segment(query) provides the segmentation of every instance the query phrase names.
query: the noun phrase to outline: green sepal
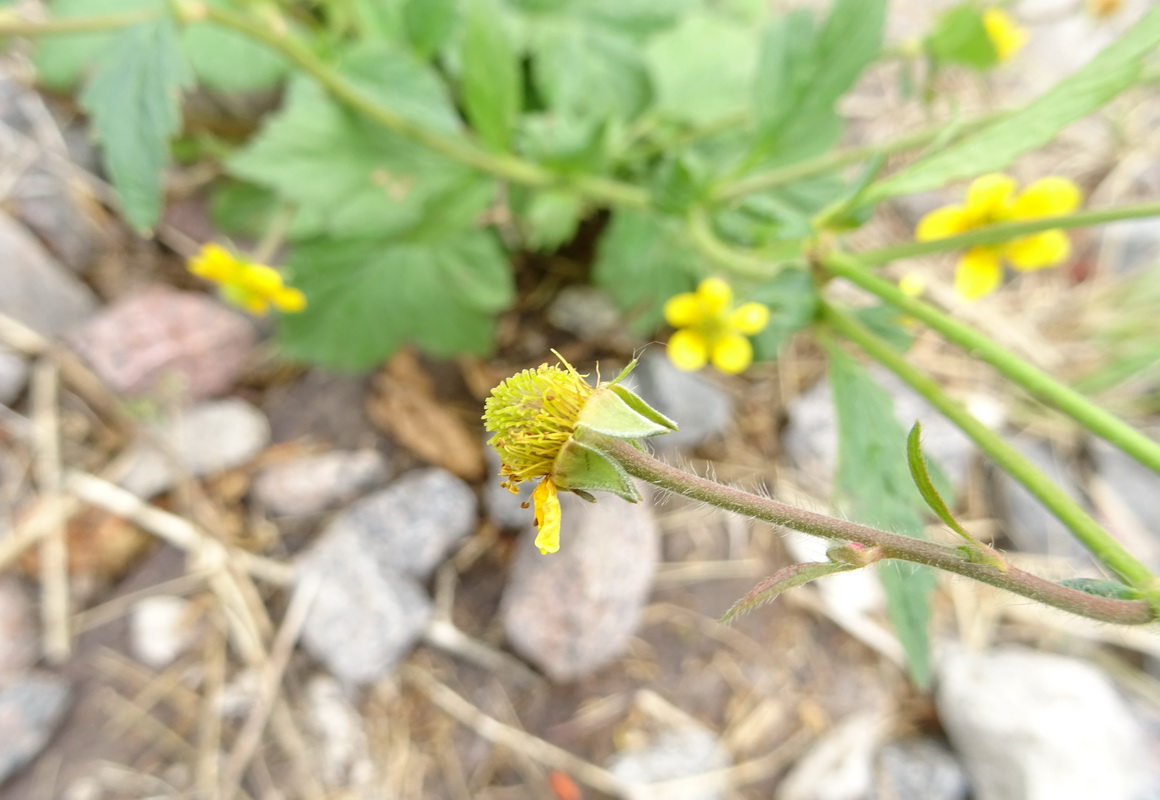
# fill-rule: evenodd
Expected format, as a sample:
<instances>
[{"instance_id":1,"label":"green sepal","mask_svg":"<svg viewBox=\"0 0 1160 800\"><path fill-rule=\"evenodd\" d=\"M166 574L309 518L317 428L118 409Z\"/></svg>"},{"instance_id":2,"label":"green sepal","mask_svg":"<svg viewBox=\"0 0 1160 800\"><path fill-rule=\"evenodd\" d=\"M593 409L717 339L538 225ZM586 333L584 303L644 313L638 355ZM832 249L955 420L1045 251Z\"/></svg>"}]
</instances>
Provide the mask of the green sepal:
<instances>
[{"instance_id":1,"label":"green sepal","mask_svg":"<svg viewBox=\"0 0 1160 800\"><path fill-rule=\"evenodd\" d=\"M633 392L620 385L607 385L600 388L589 398L579 416L577 428L583 428L617 438L626 439L646 438L678 430L676 423L661 414L642 400Z\"/></svg>"},{"instance_id":2,"label":"green sepal","mask_svg":"<svg viewBox=\"0 0 1160 800\"><path fill-rule=\"evenodd\" d=\"M562 448L554 463L551 479L559 489L572 491L583 497L590 491L605 491L613 493L630 502L638 502L642 499L631 479L621 466L594 448L582 444L570 438Z\"/></svg>"}]
</instances>

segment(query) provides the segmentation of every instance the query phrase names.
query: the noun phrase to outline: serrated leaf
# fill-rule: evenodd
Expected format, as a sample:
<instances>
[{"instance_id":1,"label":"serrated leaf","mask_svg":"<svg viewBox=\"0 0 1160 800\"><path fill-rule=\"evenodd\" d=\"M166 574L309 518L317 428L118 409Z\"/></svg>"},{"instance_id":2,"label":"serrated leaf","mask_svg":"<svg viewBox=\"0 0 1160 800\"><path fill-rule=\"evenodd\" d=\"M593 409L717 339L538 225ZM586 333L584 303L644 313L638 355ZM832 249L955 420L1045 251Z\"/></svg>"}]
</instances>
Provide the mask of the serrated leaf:
<instances>
[{"instance_id":1,"label":"serrated leaf","mask_svg":"<svg viewBox=\"0 0 1160 800\"><path fill-rule=\"evenodd\" d=\"M642 334L652 333L662 323L662 304L674 295L691 289L704 268L696 254L684 243L679 226L673 221L631 211L615 212L599 242L593 274L595 284L604 289L625 312L633 330Z\"/></svg>"},{"instance_id":2,"label":"serrated leaf","mask_svg":"<svg viewBox=\"0 0 1160 800\"><path fill-rule=\"evenodd\" d=\"M858 568L851 564L835 562L810 562L790 565L778 571L761 582L729 609L720 620L724 623L729 623L739 615L771 602L783 592L822 577L852 570Z\"/></svg>"},{"instance_id":3,"label":"serrated leaf","mask_svg":"<svg viewBox=\"0 0 1160 800\"><path fill-rule=\"evenodd\" d=\"M522 107L522 79L518 58L497 9L488 0L471 0L467 13L461 53L461 80L462 98L467 118L486 144L498 151L510 148L514 126Z\"/></svg>"},{"instance_id":4,"label":"serrated leaf","mask_svg":"<svg viewBox=\"0 0 1160 800\"><path fill-rule=\"evenodd\" d=\"M289 356L342 369L358 370L376 365L405 343L414 343L432 356L445 357L461 354L487 355L493 346L494 316L509 305L514 294L507 256L491 233L473 230L448 232L437 239L420 241L374 237L351 239L319 238L294 246L288 263L294 282L308 297L308 307L301 313L283 317L281 344Z\"/></svg>"},{"instance_id":5,"label":"serrated leaf","mask_svg":"<svg viewBox=\"0 0 1160 800\"><path fill-rule=\"evenodd\" d=\"M403 28L416 54L423 59L430 59L446 43L455 27L458 17L459 0L406 0L402 12Z\"/></svg>"},{"instance_id":6,"label":"serrated leaf","mask_svg":"<svg viewBox=\"0 0 1160 800\"><path fill-rule=\"evenodd\" d=\"M333 101L319 85L304 77L293 81L283 110L270 118L261 133L227 163L233 175L272 189L300 209L294 235L299 238L326 234L388 236L423 226L467 227L491 200L494 181L405 138L375 126ZM428 128L454 134L459 130L459 122L438 78L410 55L383 44L357 50L342 61L342 70L360 88L400 114Z\"/></svg>"},{"instance_id":7,"label":"serrated leaf","mask_svg":"<svg viewBox=\"0 0 1160 800\"><path fill-rule=\"evenodd\" d=\"M118 193L123 212L132 226L144 235L156 224L161 214L163 173L169 159L169 140L181 127L180 92L191 84L191 73L177 45L177 30L172 20L164 19L135 25L118 34L81 97L81 104L90 115L102 146L104 164Z\"/></svg>"},{"instance_id":8,"label":"serrated leaf","mask_svg":"<svg viewBox=\"0 0 1160 800\"><path fill-rule=\"evenodd\" d=\"M607 119L633 120L652 100L652 88L648 72L636 43L622 33L578 19L567 19L540 28L530 43L532 76L537 90L551 110L571 118Z\"/></svg>"},{"instance_id":9,"label":"serrated leaf","mask_svg":"<svg viewBox=\"0 0 1160 800\"><path fill-rule=\"evenodd\" d=\"M868 204L884 198L934 189L951 182L1007 168L1018 155L1047 144L1066 126L1098 109L1136 82L1145 56L1160 46L1160 8L1160 4L1153 8L1120 38L1083 67L1017 112L952 146L918 161L903 171L876 184L862 199Z\"/></svg>"},{"instance_id":10,"label":"serrated leaf","mask_svg":"<svg viewBox=\"0 0 1160 800\"><path fill-rule=\"evenodd\" d=\"M986 70L998 63L997 51L984 25L982 12L979 8L969 5L962 5L943 14L926 42L928 50L933 58L940 62L955 63Z\"/></svg>"},{"instance_id":11,"label":"serrated leaf","mask_svg":"<svg viewBox=\"0 0 1160 800\"><path fill-rule=\"evenodd\" d=\"M918 510L921 499L911 481L904 445L905 437L895 416L891 397L859 364L837 346L828 349L832 392L836 408L839 440L838 464L835 487L849 513L857 520L901 534L921 537L924 528ZM912 679L918 686L926 686L930 678L929 650L930 596L935 586L934 576L927 568L891 562L882 565L879 572L886 593L889 614L905 650Z\"/></svg>"}]
</instances>

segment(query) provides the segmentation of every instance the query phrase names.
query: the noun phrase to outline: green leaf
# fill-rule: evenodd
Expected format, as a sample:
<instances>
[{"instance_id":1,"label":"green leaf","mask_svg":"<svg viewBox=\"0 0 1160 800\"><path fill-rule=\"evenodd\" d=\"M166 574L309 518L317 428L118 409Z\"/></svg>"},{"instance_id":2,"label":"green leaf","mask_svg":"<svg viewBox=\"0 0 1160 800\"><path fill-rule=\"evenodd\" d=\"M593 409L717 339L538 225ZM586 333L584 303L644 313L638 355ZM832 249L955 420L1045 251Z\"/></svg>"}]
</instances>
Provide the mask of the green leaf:
<instances>
[{"instance_id":1,"label":"green leaf","mask_svg":"<svg viewBox=\"0 0 1160 800\"><path fill-rule=\"evenodd\" d=\"M625 312L634 331L643 335L653 333L662 323L662 308L665 301L674 295L691 289L704 270L700 260L683 239L680 226L674 221L622 209L614 213L611 222L600 239L593 274L595 284L604 289Z\"/></svg>"},{"instance_id":2,"label":"green leaf","mask_svg":"<svg viewBox=\"0 0 1160 800\"><path fill-rule=\"evenodd\" d=\"M905 437L893 411L893 403L888 393L855 361L837 346L829 346L830 379L837 415L839 446L836 489L852 517L884 529L920 538L924 528L918 510L921 499L911 482L904 445ZM886 593L889 614L905 650L912 679L919 687L926 686L930 680L929 644L930 596L935 586L934 576L927 568L893 562L881 565L880 573Z\"/></svg>"},{"instance_id":3,"label":"green leaf","mask_svg":"<svg viewBox=\"0 0 1160 800\"><path fill-rule=\"evenodd\" d=\"M459 0L407 0L402 12L404 29L415 53L423 59L430 59L448 41L457 21Z\"/></svg>"},{"instance_id":4,"label":"green leaf","mask_svg":"<svg viewBox=\"0 0 1160 800\"><path fill-rule=\"evenodd\" d=\"M300 209L293 235L300 237L326 234L388 236L421 226L444 225L453 230L470 224L491 200L494 183L490 179L409 140L371 124L331 99L319 85L304 77L293 81L283 110L269 118L263 131L227 163L231 174L273 190ZM343 61L342 69L359 87L401 114L429 128L454 134L460 125L437 77L410 55L385 45L361 49Z\"/></svg>"},{"instance_id":5,"label":"green leaf","mask_svg":"<svg viewBox=\"0 0 1160 800\"><path fill-rule=\"evenodd\" d=\"M522 108L522 77L517 55L512 46L497 9L487 0L473 0L468 10L461 54L462 61L461 76L462 99L467 117L484 142L496 150L508 150L516 120Z\"/></svg>"},{"instance_id":6,"label":"green leaf","mask_svg":"<svg viewBox=\"0 0 1160 800\"><path fill-rule=\"evenodd\" d=\"M891 347L901 353L907 353L914 342L914 333L906 327L905 316L894 307L884 303L861 307L850 312L858 321Z\"/></svg>"},{"instance_id":7,"label":"green leaf","mask_svg":"<svg viewBox=\"0 0 1160 800\"><path fill-rule=\"evenodd\" d=\"M62 91L69 90L79 82L85 71L110 44L118 34L106 32L72 34L44 37L38 42L34 60L39 81L47 87ZM153 7L160 7L162 0L51 0L47 6L52 18L61 19L118 13Z\"/></svg>"},{"instance_id":8,"label":"green leaf","mask_svg":"<svg viewBox=\"0 0 1160 800\"><path fill-rule=\"evenodd\" d=\"M758 43L751 27L707 12L690 13L675 27L653 38L645 52L657 93L656 109L672 119L696 125L703 125L744 110L749 98L758 51Z\"/></svg>"},{"instance_id":9,"label":"green leaf","mask_svg":"<svg viewBox=\"0 0 1160 800\"><path fill-rule=\"evenodd\" d=\"M507 256L490 232L460 229L429 240L377 237L350 239L318 238L294 246L289 261L293 281L309 298L305 311L282 318L281 343L288 356L343 369L366 369L388 357L404 343L413 343L436 358L464 354L487 355L493 347L494 315L508 307L514 294Z\"/></svg>"},{"instance_id":10,"label":"green leaf","mask_svg":"<svg viewBox=\"0 0 1160 800\"><path fill-rule=\"evenodd\" d=\"M783 592L822 577L842 572L850 571L858 567L851 564L835 562L810 562L790 565L782 569L765 579L739 600L723 615L721 622L728 623L741 614L746 613L771 602Z\"/></svg>"},{"instance_id":11,"label":"green leaf","mask_svg":"<svg viewBox=\"0 0 1160 800\"><path fill-rule=\"evenodd\" d=\"M161 214L163 173L169 159L169 140L181 126L180 91L191 84L190 70L177 46L177 30L172 20L136 24L118 34L81 98L81 104L90 115L102 146L104 163L118 194L123 212L132 226L144 235L156 224Z\"/></svg>"},{"instance_id":12,"label":"green leaf","mask_svg":"<svg viewBox=\"0 0 1160 800\"><path fill-rule=\"evenodd\" d=\"M1140 595L1139 591L1113 580L1086 578L1063 579L1059 584L1065 587L1083 592L1090 595L1107 598L1123 600L1132 600L1139 599Z\"/></svg>"},{"instance_id":13,"label":"green leaf","mask_svg":"<svg viewBox=\"0 0 1160 800\"><path fill-rule=\"evenodd\" d=\"M926 41L928 52L936 61L960 64L978 69L988 69L998 64L998 56L994 44L986 31L981 10L973 5L963 5L952 9L941 16L935 28Z\"/></svg>"},{"instance_id":14,"label":"green leaf","mask_svg":"<svg viewBox=\"0 0 1160 800\"><path fill-rule=\"evenodd\" d=\"M227 179L213 183L211 190L209 209L211 219L216 227L231 236L259 237L266 231L278 208L278 198L270 190L249 183Z\"/></svg>"},{"instance_id":15,"label":"green leaf","mask_svg":"<svg viewBox=\"0 0 1160 800\"><path fill-rule=\"evenodd\" d=\"M652 100L652 85L638 46L628 37L616 31L588 23L580 19L566 19L561 22L540 27L531 42L533 79L537 90L551 110L571 118L605 119L610 117L626 120L634 119Z\"/></svg>"},{"instance_id":16,"label":"green leaf","mask_svg":"<svg viewBox=\"0 0 1160 800\"><path fill-rule=\"evenodd\" d=\"M513 204L518 207L526 244L530 249L540 252L550 252L570 241L575 235L586 209L583 198L574 192L562 189L543 189L513 193Z\"/></svg>"},{"instance_id":17,"label":"green leaf","mask_svg":"<svg viewBox=\"0 0 1160 800\"><path fill-rule=\"evenodd\" d=\"M886 6L885 0L834 0L829 14L820 29L815 32L811 15L803 10L784 16L771 24L764 38L754 85L754 112L757 123L757 154L775 156L774 164L799 160L825 151L834 145L841 136L843 126L834 105L853 85L867 65L876 58L881 48Z\"/></svg>"},{"instance_id":18,"label":"green leaf","mask_svg":"<svg viewBox=\"0 0 1160 800\"><path fill-rule=\"evenodd\" d=\"M1067 125L1095 111L1138 80L1144 57L1160 46L1160 5L1156 5L1122 36L1087 64L1019 111L955 145L922 159L903 171L878 183L862 198L867 204L888 197L930 190L954 181L1005 169L1019 155L1047 144Z\"/></svg>"},{"instance_id":19,"label":"green leaf","mask_svg":"<svg viewBox=\"0 0 1160 800\"><path fill-rule=\"evenodd\" d=\"M745 300L761 302L771 309L771 320L765 329L752 338L756 360L776 360L781 349L792 335L812 322L817 312L819 298L816 285L806 269L787 267L770 280L759 285L745 295Z\"/></svg>"}]
</instances>

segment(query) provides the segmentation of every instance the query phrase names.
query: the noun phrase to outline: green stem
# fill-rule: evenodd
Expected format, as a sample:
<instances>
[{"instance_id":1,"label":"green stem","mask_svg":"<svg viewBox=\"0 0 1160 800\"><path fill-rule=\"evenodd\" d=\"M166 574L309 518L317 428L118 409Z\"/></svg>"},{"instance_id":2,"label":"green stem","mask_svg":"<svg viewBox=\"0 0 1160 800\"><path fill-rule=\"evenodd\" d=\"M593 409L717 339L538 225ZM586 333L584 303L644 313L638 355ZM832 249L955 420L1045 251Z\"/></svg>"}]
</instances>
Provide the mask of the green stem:
<instances>
[{"instance_id":1,"label":"green stem","mask_svg":"<svg viewBox=\"0 0 1160 800\"><path fill-rule=\"evenodd\" d=\"M911 258L943 252L962 250L975 246L1003 243L1024 236L1050 230L1092 226L1121 220L1160 216L1160 203L1152 202L1104 209L1090 210L1065 215L993 225L973 230L954 236L930 241L914 242L903 245L860 253L855 258L862 266L876 266L906 258Z\"/></svg>"},{"instance_id":2,"label":"green stem","mask_svg":"<svg viewBox=\"0 0 1160 800\"><path fill-rule=\"evenodd\" d=\"M871 548L880 548L885 558L898 559L926 565L968 577L1070 612L1094 619L1125 624L1146 624L1156 617L1147 603L1135 600L1119 600L1091 595L1050 582L1011 566L1005 574L991 565L971 562L957 549L818 514L718 484L667 465L638 450L629 442L586 430L577 432L578 439L616 461L631 475L668 491L730 511L808 534L838 541L855 542Z\"/></svg>"},{"instance_id":3,"label":"green stem","mask_svg":"<svg viewBox=\"0 0 1160 800\"><path fill-rule=\"evenodd\" d=\"M962 405L944 392L937 382L906 361L900 354L853 319L829 306L823 306L822 318L835 331L855 344L894 373L935 407L974 441L985 453L1036 497L1104 564L1132 587L1147 594L1149 600L1160 610L1160 580L1117 541L1108 534L1070 497L1060 489L1017 450L980 422Z\"/></svg>"},{"instance_id":4,"label":"green stem","mask_svg":"<svg viewBox=\"0 0 1160 800\"><path fill-rule=\"evenodd\" d=\"M949 122L884 143L867 145L835 151L796 163L747 176L724 185L714 194L713 199L720 202L729 202L751 194L825 173L860 162L879 154L892 155L925 146L944 138L948 139L948 143L1010 115L1010 111L999 111L960 123L956 135L946 137Z\"/></svg>"},{"instance_id":5,"label":"green stem","mask_svg":"<svg viewBox=\"0 0 1160 800\"><path fill-rule=\"evenodd\" d=\"M159 7L152 7L123 12L81 17L67 17L44 20L31 20L23 19L0 12L0 36L25 36L34 37L64 34L91 33L111 31L158 19L162 16L164 9Z\"/></svg>"},{"instance_id":6,"label":"green stem","mask_svg":"<svg viewBox=\"0 0 1160 800\"><path fill-rule=\"evenodd\" d=\"M956 320L918 299L907 296L894 284L863 268L854 257L833 253L822 259L821 267L831 274L844 278L923 323L990 365L1041 401L1067 414L1088 430L1104 439L1155 472L1160 475L1160 444L1022 359L975 329Z\"/></svg>"},{"instance_id":7,"label":"green stem","mask_svg":"<svg viewBox=\"0 0 1160 800\"><path fill-rule=\"evenodd\" d=\"M776 274L780 268L779 259L772 257L765 258L754 252L731 246L718 237L712 227L712 223L706 210L702 208L693 208L686 218L686 234L696 250L707 259L726 271L738 277L754 280L765 280Z\"/></svg>"}]
</instances>

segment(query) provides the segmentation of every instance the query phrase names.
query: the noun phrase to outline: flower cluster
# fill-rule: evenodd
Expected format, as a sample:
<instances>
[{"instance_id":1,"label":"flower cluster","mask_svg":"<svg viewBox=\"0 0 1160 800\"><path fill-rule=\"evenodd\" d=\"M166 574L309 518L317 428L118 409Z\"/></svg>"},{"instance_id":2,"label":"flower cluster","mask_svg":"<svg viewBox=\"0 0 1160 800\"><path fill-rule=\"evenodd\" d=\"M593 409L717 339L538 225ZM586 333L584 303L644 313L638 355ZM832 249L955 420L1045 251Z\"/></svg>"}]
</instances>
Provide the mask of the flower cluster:
<instances>
[{"instance_id":1,"label":"flower cluster","mask_svg":"<svg viewBox=\"0 0 1160 800\"><path fill-rule=\"evenodd\" d=\"M671 361L681 370L695 371L710 363L723 372L736 374L744 371L752 363L753 349L747 337L759 333L769 322L770 310L762 303L750 302L734 308L731 287L720 278L708 278L700 283L696 291L675 295L664 304L664 319L677 330L668 341L668 354Z\"/></svg>"},{"instance_id":2,"label":"flower cluster","mask_svg":"<svg viewBox=\"0 0 1160 800\"><path fill-rule=\"evenodd\" d=\"M196 256L190 260L188 268L192 274L219 284L222 296L229 302L255 315L266 315L271 305L284 313L300 312L306 305L306 297L299 289L285 286L281 275L273 268L263 264L251 263L236 256L217 244L209 243L204 245Z\"/></svg>"},{"instance_id":3,"label":"flower cluster","mask_svg":"<svg viewBox=\"0 0 1160 800\"><path fill-rule=\"evenodd\" d=\"M1075 210L1082 201L1081 192L1072 181L1059 177L1049 177L1034 182L1018 193L1015 179L1001 174L987 174L970 183L964 204L943 207L929 213L917 225L916 240L929 241L953 236L998 223L1030 220L1067 214ZM1002 281L1002 264L1004 260L1018 270L1028 271L1056 265L1066 260L1070 252L1070 240L1062 230L1049 230L1000 244L972 246L959 260L955 276L955 288L967 300L974 300L993 292Z\"/></svg>"}]
</instances>

